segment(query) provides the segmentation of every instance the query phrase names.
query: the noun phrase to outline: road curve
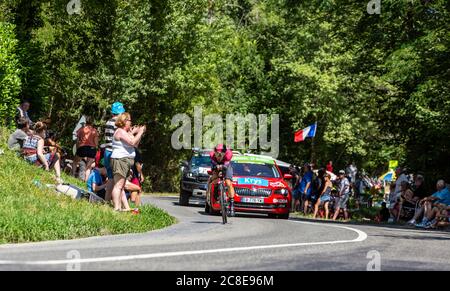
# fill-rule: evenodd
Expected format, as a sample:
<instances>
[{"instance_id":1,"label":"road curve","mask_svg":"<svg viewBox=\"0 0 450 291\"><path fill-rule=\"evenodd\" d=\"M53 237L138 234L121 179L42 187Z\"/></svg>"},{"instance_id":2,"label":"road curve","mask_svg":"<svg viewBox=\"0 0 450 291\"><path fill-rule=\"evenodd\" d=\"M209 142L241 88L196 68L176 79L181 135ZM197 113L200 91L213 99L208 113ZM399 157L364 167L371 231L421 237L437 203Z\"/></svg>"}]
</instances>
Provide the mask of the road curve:
<instances>
[{"instance_id":1,"label":"road curve","mask_svg":"<svg viewBox=\"0 0 450 291\"><path fill-rule=\"evenodd\" d=\"M264 216L252 215L243 215L230 219L230 224L221 225L221 217L205 215L201 205L192 205L188 207L177 206L177 197L145 197L144 201L155 205L167 211L178 219L179 223L165 229L147 233L89 238L85 239L0 246L0 270L61 270L72 269L75 264L82 270L273 270L366 270L372 259L370 255L376 250L380 255L382 270L450 270L450 256L447 251L450 234L445 232L435 232L411 230L401 230L393 228L302 221L293 219L287 220L271 219ZM430 246L424 251L419 251L425 246Z\"/></svg>"}]
</instances>

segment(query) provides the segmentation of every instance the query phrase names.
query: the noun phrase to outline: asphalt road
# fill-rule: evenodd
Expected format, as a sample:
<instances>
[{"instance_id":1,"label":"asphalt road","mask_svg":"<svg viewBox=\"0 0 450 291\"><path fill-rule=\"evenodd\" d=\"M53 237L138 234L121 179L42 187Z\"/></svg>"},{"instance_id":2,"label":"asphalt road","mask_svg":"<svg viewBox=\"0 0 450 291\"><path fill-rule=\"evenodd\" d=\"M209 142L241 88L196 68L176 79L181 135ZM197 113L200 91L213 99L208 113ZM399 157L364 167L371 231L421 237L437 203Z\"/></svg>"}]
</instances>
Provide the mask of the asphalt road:
<instances>
[{"instance_id":1,"label":"asphalt road","mask_svg":"<svg viewBox=\"0 0 450 291\"><path fill-rule=\"evenodd\" d=\"M167 211L178 219L179 223L165 229L147 233L98 237L67 241L60 241L0 246L0 270L185 270L269 271L282 270L358 270L365 271L368 267L383 270L450 270L450 233L444 232L324 222L316 222L294 219L284 220L267 218L266 216L239 214L226 225L221 225L221 217L204 215L202 205L178 206L176 197L144 197L145 203L151 203Z\"/></svg>"}]
</instances>

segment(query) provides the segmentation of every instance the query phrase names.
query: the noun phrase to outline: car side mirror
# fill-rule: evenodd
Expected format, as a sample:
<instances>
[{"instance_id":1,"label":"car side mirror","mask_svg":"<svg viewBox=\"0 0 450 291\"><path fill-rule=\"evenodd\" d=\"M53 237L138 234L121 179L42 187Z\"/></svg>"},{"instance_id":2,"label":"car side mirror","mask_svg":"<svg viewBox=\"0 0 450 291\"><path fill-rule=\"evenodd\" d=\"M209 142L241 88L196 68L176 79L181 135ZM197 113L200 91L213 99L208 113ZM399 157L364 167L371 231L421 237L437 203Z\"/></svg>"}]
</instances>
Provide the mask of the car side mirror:
<instances>
[{"instance_id":1,"label":"car side mirror","mask_svg":"<svg viewBox=\"0 0 450 291\"><path fill-rule=\"evenodd\" d=\"M294 177L290 174L284 174L284 179L287 179L288 180L293 178Z\"/></svg>"}]
</instances>

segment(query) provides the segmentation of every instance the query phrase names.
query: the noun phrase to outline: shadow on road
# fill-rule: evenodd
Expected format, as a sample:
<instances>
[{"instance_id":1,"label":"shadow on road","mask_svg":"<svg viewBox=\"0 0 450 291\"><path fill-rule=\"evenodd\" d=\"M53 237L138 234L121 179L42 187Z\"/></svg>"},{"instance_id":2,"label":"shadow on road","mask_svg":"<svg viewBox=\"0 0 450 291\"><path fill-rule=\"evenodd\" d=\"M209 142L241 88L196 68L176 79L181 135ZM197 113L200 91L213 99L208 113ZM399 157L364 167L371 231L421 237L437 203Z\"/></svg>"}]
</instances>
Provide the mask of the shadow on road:
<instances>
[{"instance_id":1,"label":"shadow on road","mask_svg":"<svg viewBox=\"0 0 450 291\"><path fill-rule=\"evenodd\" d=\"M251 218L264 219L268 219L268 216L264 214L243 213L237 212L234 218ZM204 211L198 211L198 214L208 216L220 216L220 213L215 214L211 214L207 213ZM230 218L233 219L233 218L234 217Z\"/></svg>"},{"instance_id":2,"label":"shadow on road","mask_svg":"<svg viewBox=\"0 0 450 291\"><path fill-rule=\"evenodd\" d=\"M350 226L363 226L381 228L387 228L395 230L414 230L419 232L423 232L435 234L439 234L440 233L446 235L450 234L450 229L439 229L441 230L432 229L426 230L414 227L414 226L403 225L393 224L381 224L369 223L350 221L350 222L319 219L315 219L302 217L293 217L291 216L290 220L293 220L318 223L336 224Z\"/></svg>"},{"instance_id":3,"label":"shadow on road","mask_svg":"<svg viewBox=\"0 0 450 291\"><path fill-rule=\"evenodd\" d=\"M222 222L220 221L193 221L190 223L201 224L222 224Z\"/></svg>"}]
</instances>

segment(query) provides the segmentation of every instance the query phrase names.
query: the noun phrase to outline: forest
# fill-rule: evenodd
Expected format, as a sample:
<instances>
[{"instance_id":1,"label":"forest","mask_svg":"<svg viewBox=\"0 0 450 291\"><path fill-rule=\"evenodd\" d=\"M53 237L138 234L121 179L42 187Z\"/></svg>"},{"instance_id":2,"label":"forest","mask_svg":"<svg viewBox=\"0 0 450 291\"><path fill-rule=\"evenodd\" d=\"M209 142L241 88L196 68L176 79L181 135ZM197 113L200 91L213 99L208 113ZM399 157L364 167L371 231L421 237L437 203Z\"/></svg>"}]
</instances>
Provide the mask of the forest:
<instances>
[{"instance_id":1,"label":"forest","mask_svg":"<svg viewBox=\"0 0 450 291\"><path fill-rule=\"evenodd\" d=\"M82 114L92 115L100 131L110 116L110 105L117 100L123 102L137 124L145 124L148 128L141 145L144 154L147 191L176 191L179 185L179 163L191 154L189 150L176 150L171 145L171 137L175 129L170 120L177 114L194 115L194 107L201 106L204 114L256 114L279 115L279 160L300 165L308 160L322 166L331 158L338 169L353 161L368 173L378 175L386 171L389 160L397 160L411 171L424 173L428 186L439 178L450 179L450 0L380 0L380 13L368 13L368 0L81 0L0 0L0 126L12 128L16 108L24 98L31 102L31 120L50 119L62 145L72 148L71 132ZM300 143L294 143L294 132L316 122L317 127L316 137Z\"/></svg>"}]
</instances>

